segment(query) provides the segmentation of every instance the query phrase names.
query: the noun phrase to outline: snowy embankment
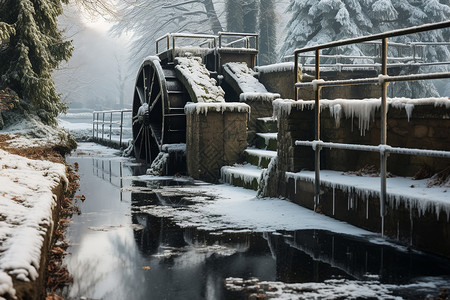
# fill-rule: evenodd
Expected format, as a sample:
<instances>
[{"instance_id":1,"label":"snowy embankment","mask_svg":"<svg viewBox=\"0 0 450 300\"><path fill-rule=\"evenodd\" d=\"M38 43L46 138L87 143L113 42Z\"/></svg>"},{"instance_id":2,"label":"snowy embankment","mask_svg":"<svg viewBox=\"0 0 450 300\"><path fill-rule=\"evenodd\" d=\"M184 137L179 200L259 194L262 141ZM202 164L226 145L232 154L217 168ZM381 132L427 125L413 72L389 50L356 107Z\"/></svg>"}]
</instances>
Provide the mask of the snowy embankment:
<instances>
[{"instance_id":1,"label":"snowy embankment","mask_svg":"<svg viewBox=\"0 0 450 300\"><path fill-rule=\"evenodd\" d=\"M40 266L41 252L46 234L53 224L52 211L58 202L52 190L62 182L67 186L66 170L65 165L46 161L33 160L0 150L0 186L2 187L0 197L0 295L8 295L12 297L16 294L12 284L12 277L24 281L36 280Z\"/></svg>"},{"instance_id":2,"label":"snowy embankment","mask_svg":"<svg viewBox=\"0 0 450 300\"><path fill-rule=\"evenodd\" d=\"M69 140L66 132L60 129L42 125L36 118L23 121L0 132L2 134L0 154L0 289L0 297L13 298L19 295L14 287L14 281L34 282L43 272L40 265L42 253L46 238L54 225L53 212L57 204L57 197L54 193L58 187L67 187L66 166L62 163L51 162L46 160L36 160L13 154L7 151L13 151L17 153L25 153L27 149L49 149L56 146L71 148Z\"/></svg>"}]
</instances>

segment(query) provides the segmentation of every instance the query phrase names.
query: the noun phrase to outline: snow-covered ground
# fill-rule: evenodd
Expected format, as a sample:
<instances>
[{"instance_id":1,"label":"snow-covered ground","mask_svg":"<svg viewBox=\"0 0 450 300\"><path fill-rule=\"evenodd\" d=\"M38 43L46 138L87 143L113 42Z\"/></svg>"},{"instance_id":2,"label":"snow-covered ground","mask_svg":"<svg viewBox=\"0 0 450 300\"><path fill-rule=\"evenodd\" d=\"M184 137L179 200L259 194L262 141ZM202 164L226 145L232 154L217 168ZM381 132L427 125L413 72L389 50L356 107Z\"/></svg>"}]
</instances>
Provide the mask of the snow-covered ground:
<instances>
[{"instance_id":1,"label":"snow-covered ground","mask_svg":"<svg viewBox=\"0 0 450 300\"><path fill-rule=\"evenodd\" d=\"M0 184L1 188L0 199L0 295L15 297L15 291L12 285L12 277L25 281L35 280L38 276L38 271L40 267L41 250L43 246L44 237L49 229L53 224L52 211L56 204L56 197L51 190L63 181L67 187L66 168L64 164L38 160L33 160L0 150Z\"/></svg>"}]
</instances>

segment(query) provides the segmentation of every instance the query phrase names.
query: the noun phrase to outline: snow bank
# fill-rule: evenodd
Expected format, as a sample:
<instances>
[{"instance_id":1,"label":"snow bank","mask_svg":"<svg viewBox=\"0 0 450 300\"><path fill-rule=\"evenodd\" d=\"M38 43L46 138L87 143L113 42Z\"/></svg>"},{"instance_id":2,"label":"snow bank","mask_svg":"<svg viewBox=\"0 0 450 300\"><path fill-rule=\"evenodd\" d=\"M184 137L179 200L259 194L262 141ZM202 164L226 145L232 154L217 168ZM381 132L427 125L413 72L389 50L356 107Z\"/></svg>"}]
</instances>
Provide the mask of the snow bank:
<instances>
[{"instance_id":1,"label":"snow bank","mask_svg":"<svg viewBox=\"0 0 450 300\"><path fill-rule=\"evenodd\" d=\"M399 204L403 204L406 208L417 209L420 216L429 211L434 212L438 218L441 211L445 212L448 220L450 217L450 205L449 188L445 186L438 186L428 187L428 180L412 180L411 178L397 177L392 178L387 178L387 196L390 206L398 208ZM379 177L365 177L353 175L345 175L338 171L325 170L321 170L320 181L322 185L333 189L333 200L334 194L336 188L348 193L349 197L349 205L351 207L352 195L356 194L364 200L366 200L370 197L379 197L381 184ZM294 179L295 185L295 191L297 194L297 180L301 180L311 182L315 181L315 171L302 171L298 173L286 172L286 181L290 178Z\"/></svg>"},{"instance_id":2,"label":"snow bank","mask_svg":"<svg viewBox=\"0 0 450 300\"><path fill-rule=\"evenodd\" d=\"M184 79L185 79L195 95L195 101L200 102L204 102L208 103L213 102L225 102L224 95L225 97L225 93L221 87L217 85L216 79L210 78L210 73L202 63L201 58L197 57L177 57L175 60L175 69L180 72Z\"/></svg>"},{"instance_id":3,"label":"snow bank","mask_svg":"<svg viewBox=\"0 0 450 300\"><path fill-rule=\"evenodd\" d=\"M341 118L352 119L356 117L359 121L358 125L360 130L361 135L365 135L365 131L369 129L370 122L373 122L376 111L380 109L382 101L378 98L368 98L366 99L340 99L330 100L326 99L320 100L320 108L321 112L325 108L329 108L330 114L335 120L337 128L339 127ZM399 109L404 109L409 121L413 110L416 106L427 105L432 105L435 107L442 107L446 109L450 109L450 100L447 96L440 98L423 98L419 99L401 98L387 98L388 110L390 106ZM274 101L274 117L279 118L290 114L292 109L302 110L313 110L315 105L315 101L296 101L289 99L278 99Z\"/></svg>"},{"instance_id":4,"label":"snow bank","mask_svg":"<svg viewBox=\"0 0 450 300\"><path fill-rule=\"evenodd\" d=\"M239 112L250 113L250 106L246 104L242 103L233 103L231 102L227 103L186 103L184 110L186 114L203 114L207 115L208 112L218 112L222 113L227 112Z\"/></svg>"},{"instance_id":5,"label":"snow bank","mask_svg":"<svg viewBox=\"0 0 450 300\"><path fill-rule=\"evenodd\" d=\"M14 124L0 131L3 134L8 134L14 137L14 138L8 141L10 147L19 148L23 147L28 148L41 146L42 147L51 147L57 145L67 145L70 139L67 131L60 127L52 127L44 124L35 116L29 116Z\"/></svg>"},{"instance_id":6,"label":"snow bank","mask_svg":"<svg viewBox=\"0 0 450 300\"><path fill-rule=\"evenodd\" d=\"M48 227L52 226L52 210L56 204L56 196L52 193L52 189L62 182L67 186L66 170L65 165L48 161L32 160L0 150L0 185L2 189L0 196L0 295L6 293L11 295L15 293L12 284L11 277L13 276L20 280L25 281L35 280L38 276L39 265L41 256L41 250Z\"/></svg>"}]
</instances>

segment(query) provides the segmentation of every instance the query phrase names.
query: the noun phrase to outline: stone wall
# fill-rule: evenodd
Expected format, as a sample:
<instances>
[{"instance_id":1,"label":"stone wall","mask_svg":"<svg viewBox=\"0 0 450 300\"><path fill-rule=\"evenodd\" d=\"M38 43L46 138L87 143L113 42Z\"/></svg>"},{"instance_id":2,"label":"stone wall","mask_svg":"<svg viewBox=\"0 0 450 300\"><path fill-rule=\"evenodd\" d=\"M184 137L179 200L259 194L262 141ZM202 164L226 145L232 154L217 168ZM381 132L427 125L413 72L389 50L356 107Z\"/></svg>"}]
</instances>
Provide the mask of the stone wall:
<instances>
[{"instance_id":1,"label":"stone wall","mask_svg":"<svg viewBox=\"0 0 450 300\"><path fill-rule=\"evenodd\" d=\"M291 201L310 209L314 209L314 184L308 180L286 177L286 172L298 173L302 170L314 170L314 152L311 147L295 146L295 140L314 140L314 105L311 100L308 104L286 100L277 100L274 104L275 111L278 116L278 167L276 175L278 184L276 194L272 190L269 194L286 197ZM450 105L441 105L437 102L416 104L408 117L404 106L390 105L388 112L388 144L396 147L443 150L450 151ZM450 257L450 224L445 209L437 210L431 209L425 212L413 206L400 201L397 205L387 206L387 214L384 221L384 234L408 246ZM333 188L322 183L320 191L320 201L318 212L374 232L381 232L380 200L378 196L359 195L355 193L347 192L337 187ZM368 130L361 135L359 119L341 117L338 127L336 120L330 112L330 107L323 107L321 113L321 140L328 142L374 145L380 145L380 118L378 110L370 121ZM379 154L367 152L323 149L321 153L321 169L344 171L358 170L367 165L373 165L379 169ZM433 174L450 166L450 159L391 154L387 162L388 171L395 175L412 176L426 165L429 173Z\"/></svg>"},{"instance_id":2,"label":"stone wall","mask_svg":"<svg viewBox=\"0 0 450 300\"><path fill-rule=\"evenodd\" d=\"M410 246L425 251L437 254L446 257L450 257L450 224L444 210L437 213L433 210L423 213L417 208L406 206L403 202L395 206L386 205L386 216L384 222L384 235L406 246ZM381 232L382 219L380 215L380 201L378 197L364 197L360 196L355 193L351 194L345 192L338 188L335 189L321 185L320 203L318 206L318 212L334 218L373 232ZM290 201L312 210L314 206L314 183L302 180L290 178L287 185L286 196Z\"/></svg>"},{"instance_id":3,"label":"stone wall","mask_svg":"<svg viewBox=\"0 0 450 300\"><path fill-rule=\"evenodd\" d=\"M209 182L217 182L220 177L220 170L222 166L229 165L242 161L242 156L244 151L247 146L247 122L250 111L250 107L246 104L226 103L217 104L195 103L186 105L185 111L187 116L186 141L186 157L188 174L195 179L203 180Z\"/></svg>"},{"instance_id":4,"label":"stone wall","mask_svg":"<svg viewBox=\"0 0 450 300\"><path fill-rule=\"evenodd\" d=\"M436 108L434 103L415 105L408 121L408 116L404 108L398 108L391 105L388 110L388 118L387 143L395 147L443 150L450 151L450 108ZM313 170L314 160L314 151L309 147L294 146L294 140L314 140L314 105L306 105L302 106L293 106L289 115L283 115L279 120L279 131L278 138L280 167L292 172L297 172L303 169ZM371 118L367 129L361 134L360 121L357 117L349 118L341 117L338 126L336 120L330 112L330 107L321 107L321 140L328 142L371 145L380 145L380 110L376 110L373 119ZM321 169L348 171L356 171L368 165L373 165L379 169L379 153L330 149L324 148L321 152ZM431 173L436 173L450 165L450 159L395 154L391 154L388 158L388 171L395 175L413 177L425 164Z\"/></svg>"}]
</instances>

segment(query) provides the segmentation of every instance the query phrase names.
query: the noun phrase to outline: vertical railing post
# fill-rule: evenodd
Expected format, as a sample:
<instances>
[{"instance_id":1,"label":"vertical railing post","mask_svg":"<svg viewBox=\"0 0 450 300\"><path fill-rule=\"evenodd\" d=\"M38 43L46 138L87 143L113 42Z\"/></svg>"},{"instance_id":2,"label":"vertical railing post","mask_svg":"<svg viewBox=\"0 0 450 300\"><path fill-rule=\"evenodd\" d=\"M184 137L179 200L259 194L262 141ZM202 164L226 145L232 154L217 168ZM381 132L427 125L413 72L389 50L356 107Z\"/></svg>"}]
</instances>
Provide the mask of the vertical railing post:
<instances>
[{"instance_id":1,"label":"vertical railing post","mask_svg":"<svg viewBox=\"0 0 450 300\"><path fill-rule=\"evenodd\" d=\"M105 118L105 114L103 111L102 116L102 140L104 140L104 132Z\"/></svg>"},{"instance_id":2,"label":"vertical railing post","mask_svg":"<svg viewBox=\"0 0 450 300\"><path fill-rule=\"evenodd\" d=\"M384 220L386 213L386 176L387 154L382 148L380 151L380 177L381 181L380 198L380 213L382 225L381 234L384 235ZM381 136L380 145L387 145L387 87L388 83L383 80L382 82L381 95ZM387 75L387 38L382 38L382 75Z\"/></svg>"},{"instance_id":3,"label":"vertical railing post","mask_svg":"<svg viewBox=\"0 0 450 300\"><path fill-rule=\"evenodd\" d=\"M122 143L123 127L123 115L124 111L122 109L121 113L120 128L120 134L119 143L120 147L122 147Z\"/></svg>"},{"instance_id":4,"label":"vertical railing post","mask_svg":"<svg viewBox=\"0 0 450 300\"><path fill-rule=\"evenodd\" d=\"M97 142L99 138L99 113L98 112L96 113L97 117L97 123L96 121L97 127L96 125L97 129L97 132L96 137L97 135Z\"/></svg>"},{"instance_id":5,"label":"vertical railing post","mask_svg":"<svg viewBox=\"0 0 450 300\"><path fill-rule=\"evenodd\" d=\"M315 149L315 187L314 208L316 212L317 206L320 202L320 154L321 148L318 144ZM314 92L315 96L315 140L320 142L320 109L319 105L320 95L320 88L316 83ZM320 79L320 50L316 48L315 55L315 79L318 80Z\"/></svg>"},{"instance_id":6,"label":"vertical railing post","mask_svg":"<svg viewBox=\"0 0 450 300\"><path fill-rule=\"evenodd\" d=\"M294 67L295 71L294 86L294 97L295 101L298 101L298 88L295 84L299 82L299 77L298 60L298 54L296 51L294 54Z\"/></svg>"},{"instance_id":7,"label":"vertical railing post","mask_svg":"<svg viewBox=\"0 0 450 300\"><path fill-rule=\"evenodd\" d=\"M172 51L172 58L175 59L175 53L176 55L175 50L175 36L172 36L172 48L173 46Z\"/></svg>"},{"instance_id":8,"label":"vertical railing post","mask_svg":"<svg viewBox=\"0 0 450 300\"><path fill-rule=\"evenodd\" d=\"M95 110L93 113L93 121L92 136L93 141L95 138Z\"/></svg>"},{"instance_id":9,"label":"vertical railing post","mask_svg":"<svg viewBox=\"0 0 450 300\"><path fill-rule=\"evenodd\" d=\"M111 112L110 115L110 142L112 139L112 123L113 125L112 121L113 117L113 112Z\"/></svg>"}]
</instances>

